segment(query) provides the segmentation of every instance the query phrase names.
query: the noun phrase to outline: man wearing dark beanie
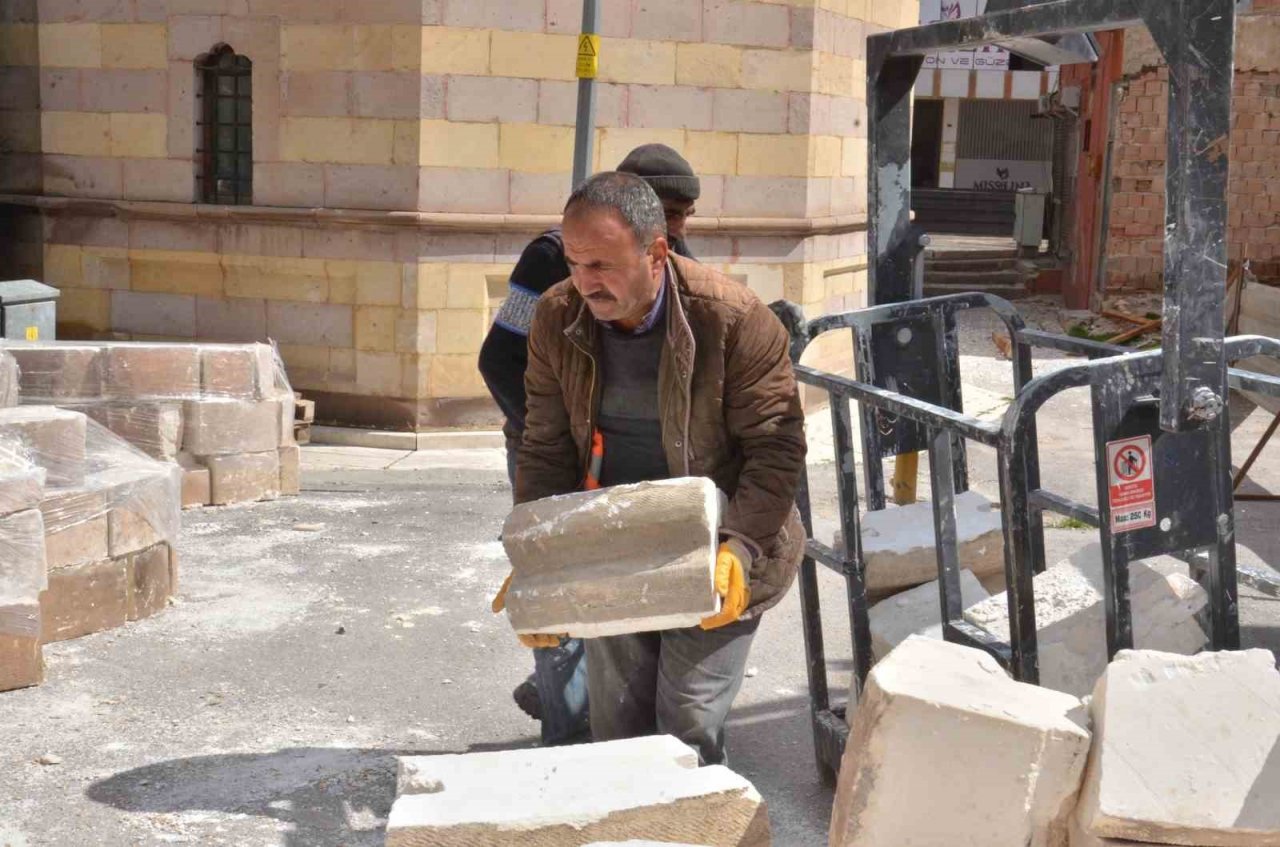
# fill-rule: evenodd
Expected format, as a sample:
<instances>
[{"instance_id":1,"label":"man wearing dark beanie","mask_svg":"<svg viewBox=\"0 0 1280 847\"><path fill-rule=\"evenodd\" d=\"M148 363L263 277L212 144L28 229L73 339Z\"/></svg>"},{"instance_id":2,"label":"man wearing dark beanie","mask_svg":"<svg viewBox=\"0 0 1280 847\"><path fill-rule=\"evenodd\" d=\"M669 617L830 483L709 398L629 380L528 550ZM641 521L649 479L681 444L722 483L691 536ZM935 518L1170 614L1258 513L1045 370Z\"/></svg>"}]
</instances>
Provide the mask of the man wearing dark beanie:
<instances>
[{"instance_id":1,"label":"man wearing dark beanie","mask_svg":"<svg viewBox=\"0 0 1280 847\"><path fill-rule=\"evenodd\" d=\"M526 399L524 377L528 363L527 336L539 296L549 288L570 276L559 228L541 234L525 248L510 277L508 295L485 340L479 356L479 367L486 386L506 418L505 432L509 473L513 487L516 453L524 428ZM535 673L512 692L518 706L540 722L542 744L549 746L590 739L584 647L580 639L568 639L559 647L534 649ZM700 194L700 181L687 161L671 147L657 143L638 146L616 168L643 178L656 191L663 206L671 250L687 258L694 259L685 239L686 223Z\"/></svg>"}]
</instances>

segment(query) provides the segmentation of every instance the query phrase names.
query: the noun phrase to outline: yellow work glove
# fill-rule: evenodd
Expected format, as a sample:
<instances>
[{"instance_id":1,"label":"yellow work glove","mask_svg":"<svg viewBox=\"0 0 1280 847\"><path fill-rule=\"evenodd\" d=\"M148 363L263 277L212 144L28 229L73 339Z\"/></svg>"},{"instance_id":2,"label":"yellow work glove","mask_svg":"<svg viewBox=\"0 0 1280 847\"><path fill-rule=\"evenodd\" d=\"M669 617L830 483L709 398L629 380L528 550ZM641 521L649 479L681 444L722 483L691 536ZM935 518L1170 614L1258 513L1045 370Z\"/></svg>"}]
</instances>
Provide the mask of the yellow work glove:
<instances>
[{"instance_id":1,"label":"yellow work glove","mask_svg":"<svg viewBox=\"0 0 1280 847\"><path fill-rule=\"evenodd\" d=\"M555 634L517 634L518 639L522 645L532 649L541 648L553 648L559 646L562 638L567 637ZM505 610L505 600L514 573L509 573L501 587L491 603L491 611L496 614Z\"/></svg>"},{"instance_id":2,"label":"yellow work glove","mask_svg":"<svg viewBox=\"0 0 1280 847\"><path fill-rule=\"evenodd\" d=\"M719 546L714 582L716 591L722 599L720 612L701 620L700 627L704 630L716 629L737 621L750 604L750 590L748 573L752 557L750 552L741 541L731 538Z\"/></svg>"}]
</instances>

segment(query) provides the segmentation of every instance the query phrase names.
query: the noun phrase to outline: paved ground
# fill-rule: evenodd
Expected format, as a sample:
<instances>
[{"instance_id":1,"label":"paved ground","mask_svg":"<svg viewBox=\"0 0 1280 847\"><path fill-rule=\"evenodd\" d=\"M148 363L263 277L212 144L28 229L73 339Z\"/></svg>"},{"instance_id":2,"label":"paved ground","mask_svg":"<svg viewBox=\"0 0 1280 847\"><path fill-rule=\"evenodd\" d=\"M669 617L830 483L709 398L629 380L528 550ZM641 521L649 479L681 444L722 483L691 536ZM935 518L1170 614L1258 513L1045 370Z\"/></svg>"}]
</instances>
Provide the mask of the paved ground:
<instances>
[{"instance_id":1,"label":"paved ground","mask_svg":"<svg viewBox=\"0 0 1280 847\"><path fill-rule=\"evenodd\" d=\"M394 755L496 749L534 743L536 727L513 707L508 693L530 665L527 654L486 604L507 570L496 535L509 503L500 451L492 450L402 452L316 447L307 449L303 497L249 507L188 512L184 518L179 602L154 619L46 649L48 681L38 688L0 696L0 845L340 845L377 845L393 793ZM793 593L764 620L729 731L732 765L755 782L768 801L777 845L824 845L832 793L813 768L797 596ZM1062 492L1093 500L1086 398L1067 396L1044 413L1045 478ZM991 357L990 326L978 319L966 324L964 364L972 411L994 414L1007 399L1008 365ZM821 575L831 673L838 688L847 686L849 648L839 579ZM1280 535L1273 531L1280 505L1244 504L1239 508L1241 544L1269 562L1280 562ZM1280 649L1280 603L1246 591L1242 607L1247 642ZM829 521L835 514L829 439L820 416L812 421L816 513ZM1050 558L1059 559L1092 537L1085 530L1052 529ZM1279 441L1261 463L1252 484L1280 491ZM973 451L974 487L995 494L992 456ZM1265 422L1255 414L1237 429L1237 454L1251 446ZM1033 303L1026 310L1036 320L1054 320ZM323 523L320 532L298 531L297 523ZM38 763L51 754L60 764Z\"/></svg>"}]
</instances>

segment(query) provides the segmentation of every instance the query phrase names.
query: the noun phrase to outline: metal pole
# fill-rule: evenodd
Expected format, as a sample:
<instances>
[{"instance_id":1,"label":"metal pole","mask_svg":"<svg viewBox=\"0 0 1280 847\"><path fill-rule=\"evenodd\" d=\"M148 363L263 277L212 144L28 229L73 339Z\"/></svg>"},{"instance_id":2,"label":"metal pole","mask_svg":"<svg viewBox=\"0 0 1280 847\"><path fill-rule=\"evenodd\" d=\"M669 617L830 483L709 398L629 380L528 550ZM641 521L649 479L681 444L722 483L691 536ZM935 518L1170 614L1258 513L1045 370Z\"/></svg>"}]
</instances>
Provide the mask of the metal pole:
<instances>
[{"instance_id":1,"label":"metal pole","mask_svg":"<svg viewBox=\"0 0 1280 847\"><path fill-rule=\"evenodd\" d=\"M574 190L589 177L594 156L594 142L596 103L595 74L583 75L580 62L579 69L578 105L576 122L572 186ZM583 36L595 35L598 31L599 9L599 0L583 0L583 15L582 32Z\"/></svg>"}]
</instances>

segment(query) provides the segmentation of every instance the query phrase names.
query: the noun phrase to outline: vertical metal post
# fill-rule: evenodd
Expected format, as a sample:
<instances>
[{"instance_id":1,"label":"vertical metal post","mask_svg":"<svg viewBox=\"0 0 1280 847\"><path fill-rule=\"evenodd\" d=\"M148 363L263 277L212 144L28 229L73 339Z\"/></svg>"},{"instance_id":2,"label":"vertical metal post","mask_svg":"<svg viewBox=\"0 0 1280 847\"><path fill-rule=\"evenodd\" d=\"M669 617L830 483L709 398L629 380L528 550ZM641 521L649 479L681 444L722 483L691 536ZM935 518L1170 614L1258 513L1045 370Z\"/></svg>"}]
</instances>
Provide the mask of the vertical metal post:
<instances>
[{"instance_id":1,"label":"vertical metal post","mask_svg":"<svg viewBox=\"0 0 1280 847\"><path fill-rule=\"evenodd\" d=\"M941 619L944 624L959 621L964 613L959 577L960 565L958 552L957 525L954 500L956 491L952 450L952 436L945 428L939 428L930 432L929 464L931 476L936 552L938 564Z\"/></svg>"},{"instance_id":2,"label":"vertical metal post","mask_svg":"<svg viewBox=\"0 0 1280 847\"><path fill-rule=\"evenodd\" d=\"M1160 402L1160 427L1171 433L1201 428L1221 415L1226 401L1226 367L1223 348L1227 247L1227 190L1235 27L1235 0L1146 0L1141 14L1166 61L1169 74L1164 252L1163 375Z\"/></svg>"},{"instance_id":3,"label":"vertical metal post","mask_svg":"<svg viewBox=\"0 0 1280 847\"><path fill-rule=\"evenodd\" d=\"M911 91L924 58L918 56L894 57L885 55L885 45L871 39L867 61L868 87L868 244L871 305L911 300L913 288L912 251L901 249L910 229L910 201Z\"/></svg>"},{"instance_id":4,"label":"vertical metal post","mask_svg":"<svg viewBox=\"0 0 1280 847\"><path fill-rule=\"evenodd\" d=\"M825 748L818 714L830 711L830 699L826 665L820 598L817 580L817 563L807 552L801 563L798 576L800 601L802 609L802 630L806 656L815 756L819 772L834 777L833 770L823 757ZM808 538L813 536L809 478L807 465L802 472L797 494L797 505Z\"/></svg>"},{"instance_id":5,"label":"vertical metal post","mask_svg":"<svg viewBox=\"0 0 1280 847\"><path fill-rule=\"evenodd\" d=\"M591 172L594 155L596 100L595 77L579 78L572 184L574 190L587 179ZM592 35L598 33L599 9L600 0L583 0L583 12L582 35Z\"/></svg>"},{"instance_id":6,"label":"vertical metal post","mask_svg":"<svg viewBox=\"0 0 1280 847\"><path fill-rule=\"evenodd\" d=\"M837 489L842 542L836 553L841 555L846 584L852 642L853 670L850 694L850 705L855 704L860 696L872 663L869 611L866 593L856 476L856 463L853 445L853 430L849 397L832 393L830 400L834 444L838 460L837 473Z\"/></svg>"}]
</instances>

